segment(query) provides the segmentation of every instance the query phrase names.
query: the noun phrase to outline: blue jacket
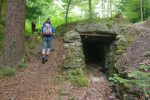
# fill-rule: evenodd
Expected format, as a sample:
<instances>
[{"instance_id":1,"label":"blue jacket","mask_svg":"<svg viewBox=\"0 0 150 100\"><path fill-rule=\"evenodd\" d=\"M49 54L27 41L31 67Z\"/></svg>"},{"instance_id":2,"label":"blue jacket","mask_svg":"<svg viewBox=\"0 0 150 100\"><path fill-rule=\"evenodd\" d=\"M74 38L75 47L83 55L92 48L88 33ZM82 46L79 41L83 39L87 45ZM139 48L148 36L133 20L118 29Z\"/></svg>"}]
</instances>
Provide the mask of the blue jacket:
<instances>
[{"instance_id":1,"label":"blue jacket","mask_svg":"<svg viewBox=\"0 0 150 100\"><path fill-rule=\"evenodd\" d=\"M40 32L43 32L43 29L46 25L46 23L44 23ZM52 33L56 33L55 32L54 28L51 23L52 29Z\"/></svg>"}]
</instances>

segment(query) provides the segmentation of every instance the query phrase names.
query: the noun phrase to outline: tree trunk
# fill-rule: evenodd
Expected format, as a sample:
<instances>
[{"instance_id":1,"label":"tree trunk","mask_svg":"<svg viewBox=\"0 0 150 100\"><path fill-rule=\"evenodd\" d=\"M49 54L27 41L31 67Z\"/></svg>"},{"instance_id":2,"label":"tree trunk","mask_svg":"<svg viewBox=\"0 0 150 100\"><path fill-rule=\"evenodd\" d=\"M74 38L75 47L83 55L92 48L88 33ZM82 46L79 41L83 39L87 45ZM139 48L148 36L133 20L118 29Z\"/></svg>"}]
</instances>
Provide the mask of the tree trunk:
<instances>
[{"instance_id":1,"label":"tree trunk","mask_svg":"<svg viewBox=\"0 0 150 100\"><path fill-rule=\"evenodd\" d=\"M24 54L25 47L24 40L25 21L25 0L8 0L8 6L7 15L5 31L4 38L4 48L3 46L4 50L3 57L2 66L6 66L15 64L21 60L23 58Z\"/></svg>"},{"instance_id":2,"label":"tree trunk","mask_svg":"<svg viewBox=\"0 0 150 100\"><path fill-rule=\"evenodd\" d=\"M108 0L110 1L109 4L110 4L109 7L110 7L109 10L109 16L112 16L112 0Z\"/></svg>"},{"instance_id":3,"label":"tree trunk","mask_svg":"<svg viewBox=\"0 0 150 100\"><path fill-rule=\"evenodd\" d=\"M93 1L89 0L89 18L92 18L92 2Z\"/></svg>"},{"instance_id":4,"label":"tree trunk","mask_svg":"<svg viewBox=\"0 0 150 100\"><path fill-rule=\"evenodd\" d=\"M101 0L102 4L101 2L102 12L102 19L104 16L105 8L104 1L105 0Z\"/></svg>"},{"instance_id":5,"label":"tree trunk","mask_svg":"<svg viewBox=\"0 0 150 100\"><path fill-rule=\"evenodd\" d=\"M113 16L112 15L112 0L107 0L107 17Z\"/></svg>"},{"instance_id":6,"label":"tree trunk","mask_svg":"<svg viewBox=\"0 0 150 100\"><path fill-rule=\"evenodd\" d=\"M143 21L143 0L140 0L140 9L141 17L141 21Z\"/></svg>"},{"instance_id":7,"label":"tree trunk","mask_svg":"<svg viewBox=\"0 0 150 100\"><path fill-rule=\"evenodd\" d=\"M110 13L110 0L107 0L107 17L109 17Z\"/></svg>"},{"instance_id":8,"label":"tree trunk","mask_svg":"<svg viewBox=\"0 0 150 100\"><path fill-rule=\"evenodd\" d=\"M71 0L69 0L68 3L66 11L66 15L65 19L66 21L66 25L68 25L68 14L71 2Z\"/></svg>"}]
</instances>

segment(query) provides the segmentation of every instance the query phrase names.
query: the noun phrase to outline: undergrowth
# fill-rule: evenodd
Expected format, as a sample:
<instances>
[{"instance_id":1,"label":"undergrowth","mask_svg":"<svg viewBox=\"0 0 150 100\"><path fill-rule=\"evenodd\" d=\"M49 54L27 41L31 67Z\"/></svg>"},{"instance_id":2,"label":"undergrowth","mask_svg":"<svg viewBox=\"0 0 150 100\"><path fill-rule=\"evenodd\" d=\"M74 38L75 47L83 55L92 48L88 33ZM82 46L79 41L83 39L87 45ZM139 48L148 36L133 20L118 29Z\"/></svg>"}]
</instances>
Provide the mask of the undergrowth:
<instances>
[{"instance_id":1,"label":"undergrowth","mask_svg":"<svg viewBox=\"0 0 150 100\"><path fill-rule=\"evenodd\" d=\"M150 56L150 48L148 51L144 53L144 56Z\"/></svg>"},{"instance_id":2,"label":"undergrowth","mask_svg":"<svg viewBox=\"0 0 150 100\"><path fill-rule=\"evenodd\" d=\"M150 72L150 66L144 65L140 65L139 68L139 70L135 70L128 73L128 78L124 78L119 75L115 74L114 75L114 76L109 78L109 80L113 82L114 84L117 83L127 87L130 89L134 86L137 87L137 90L139 94L137 95L144 95L145 97L149 97L150 95L150 75L149 70Z\"/></svg>"},{"instance_id":3,"label":"undergrowth","mask_svg":"<svg viewBox=\"0 0 150 100\"><path fill-rule=\"evenodd\" d=\"M15 73L17 69L18 71L18 69L27 67L26 57L24 57L18 64L11 66L6 66L4 67L0 66L0 77L11 76L13 76Z\"/></svg>"},{"instance_id":4,"label":"undergrowth","mask_svg":"<svg viewBox=\"0 0 150 100\"><path fill-rule=\"evenodd\" d=\"M9 76L10 76L14 75L15 71L15 68L10 66L6 66L8 67L1 67L0 70L0 77Z\"/></svg>"},{"instance_id":5,"label":"undergrowth","mask_svg":"<svg viewBox=\"0 0 150 100\"><path fill-rule=\"evenodd\" d=\"M80 86L87 86L88 84L88 79L86 75L81 69L77 68L78 69L72 69L68 71L68 80L69 80L74 84L76 84Z\"/></svg>"},{"instance_id":6,"label":"undergrowth","mask_svg":"<svg viewBox=\"0 0 150 100\"><path fill-rule=\"evenodd\" d=\"M84 87L84 86L88 86L89 82L87 74L79 68L75 68L77 69L69 69L64 72L62 76L61 76L57 79L57 83L59 83L65 80L69 80L72 84Z\"/></svg>"}]
</instances>

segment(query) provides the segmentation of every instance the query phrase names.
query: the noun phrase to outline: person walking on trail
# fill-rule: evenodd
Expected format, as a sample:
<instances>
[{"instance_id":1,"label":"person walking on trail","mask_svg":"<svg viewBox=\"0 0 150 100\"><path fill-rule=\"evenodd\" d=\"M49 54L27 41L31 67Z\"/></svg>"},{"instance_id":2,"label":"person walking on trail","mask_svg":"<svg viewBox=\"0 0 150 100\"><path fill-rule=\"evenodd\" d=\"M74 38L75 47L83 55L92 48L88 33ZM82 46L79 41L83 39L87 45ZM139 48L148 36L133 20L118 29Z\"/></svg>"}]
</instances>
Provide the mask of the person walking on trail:
<instances>
[{"instance_id":1,"label":"person walking on trail","mask_svg":"<svg viewBox=\"0 0 150 100\"><path fill-rule=\"evenodd\" d=\"M33 20L31 23L32 30L32 34L34 34L36 26L35 22Z\"/></svg>"},{"instance_id":2,"label":"person walking on trail","mask_svg":"<svg viewBox=\"0 0 150 100\"><path fill-rule=\"evenodd\" d=\"M40 33L40 34L42 37L42 63L46 63L44 62L48 61L48 56L49 54L52 49L51 42L53 38L54 34L55 36L55 31L51 23L50 19L49 17L43 25Z\"/></svg>"},{"instance_id":3,"label":"person walking on trail","mask_svg":"<svg viewBox=\"0 0 150 100\"><path fill-rule=\"evenodd\" d=\"M32 34L32 39L34 42L34 34L36 27L36 25L34 21L31 22Z\"/></svg>"}]
</instances>

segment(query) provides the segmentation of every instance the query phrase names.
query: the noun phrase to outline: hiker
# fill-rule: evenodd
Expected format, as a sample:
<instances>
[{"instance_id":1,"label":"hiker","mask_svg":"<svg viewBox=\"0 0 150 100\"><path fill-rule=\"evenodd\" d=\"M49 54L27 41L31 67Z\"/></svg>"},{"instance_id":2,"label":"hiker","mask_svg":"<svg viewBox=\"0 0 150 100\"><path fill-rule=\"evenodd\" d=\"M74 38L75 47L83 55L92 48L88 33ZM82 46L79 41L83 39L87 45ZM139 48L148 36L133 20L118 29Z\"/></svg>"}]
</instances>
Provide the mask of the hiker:
<instances>
[{"instance_id":1,"label":"hiker","mask_svg":"<svg viewBox=\"0 0 150 100\"><path fill-rule=\"evenodd\" d=\"M32 35L33 35L36 27L36 25L34 21L31 22L32 31Z\"/></svg>"},{"instance_id":2,"label":"hiker","mask_svg":"<svg viewBox=\"0 0 150 100\"><path fill-rule=\"evenodd\" d=\"M55 33L55 31L51 23L50 18L49 17L43 25L40 33L40 34L42 37L42 63L46 63L44 62L48 61L48 56L49 54L52 49L51 42L55 34L54 31Z\"/></svg>"}]
</instances>

